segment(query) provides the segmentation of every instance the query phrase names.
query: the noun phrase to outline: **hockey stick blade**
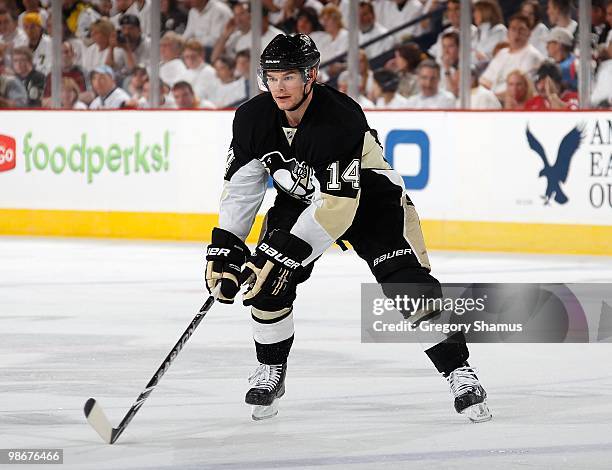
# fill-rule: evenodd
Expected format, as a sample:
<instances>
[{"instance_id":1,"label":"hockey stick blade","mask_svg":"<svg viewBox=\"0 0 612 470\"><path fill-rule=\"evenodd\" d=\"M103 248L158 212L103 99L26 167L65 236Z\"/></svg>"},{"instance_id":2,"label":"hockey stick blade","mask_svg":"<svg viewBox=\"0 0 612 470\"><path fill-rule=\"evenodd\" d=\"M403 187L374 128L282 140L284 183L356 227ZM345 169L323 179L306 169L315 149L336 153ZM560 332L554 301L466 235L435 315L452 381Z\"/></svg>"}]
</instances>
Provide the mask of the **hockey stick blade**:
<instances>
[{"instance_id":1,"label":"hockey stick blade","mask_svg":"<svg viewBox=\"0 0 612 470\"><path fill-rule=\"evenodd\" d=\"M84 411L87 421L107 444L111 444L114 442L113 435L116 434L116 430L112 426L101 407L94 398L89 398L85 404Z\"/></svg>"},{"instance_id":2,"label":"hockey stick blade","mask_svg":"<svg viewBox=\"0 0 612 470\"><path fill-rule=\"evenodd\" d=\"M114 444L159 382L177 356L214 303L220 290L220 284L213 291L177 342L148 383L145 389L138 397L117 428L113 428L102 408L94 398L89 398L84 405L84 413L88 422L93 428L107 444Z\"/></svg>"}]
</instances>

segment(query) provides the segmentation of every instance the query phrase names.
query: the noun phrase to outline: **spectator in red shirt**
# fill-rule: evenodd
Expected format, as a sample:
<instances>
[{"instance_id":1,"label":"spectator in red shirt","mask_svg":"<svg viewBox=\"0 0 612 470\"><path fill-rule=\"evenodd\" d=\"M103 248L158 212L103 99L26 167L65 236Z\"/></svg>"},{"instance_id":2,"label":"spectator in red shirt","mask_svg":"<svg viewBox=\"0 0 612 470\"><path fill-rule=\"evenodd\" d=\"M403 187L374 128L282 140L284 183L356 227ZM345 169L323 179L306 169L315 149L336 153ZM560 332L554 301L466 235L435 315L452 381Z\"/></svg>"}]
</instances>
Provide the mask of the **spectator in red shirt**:
<instances>
[{"instance_id":1,"label":"spectator in red shirt","mask_svg":"<svg viewBox=\"0 0 612 470\"><path fill-rule=\"evenodd\" d=\"M537 69L535 85L538 94L526 102L525 109L530 110L573 110L578 109L578 96L576 92L565 90L562 83L562 78L561 71L558 65L552 62L546 61Z\"/></svg>"},{"instance_id":2,"label":"spectator in red shirt","mask_svg":"<svg viewBox=\"0 0 612 470\"><path fill-rule=\"evenodd\" d=\"M86 91L86 82L84 70L79 66L75 64L75 53L71 42L65 41L62 45L61 51L62 57L62 78L72 78L77 85L81 93ZM51 74L47 74L43 97L47 98L51 96Z\"/></svg>"},{"instance_id":3,"label":"spectator in red shirt","mask_svg":"<svg viewBox=\"0 0 612 470\"><path fill-rule=\"evenodd\" d=\"M526 103L533 97L533 85L527 75L523 72L517 69L516 69L510 73L506 80L506 91L503 98L503 108L511 110L521 110L525 109Z\"/></svg>"}]
</instances>

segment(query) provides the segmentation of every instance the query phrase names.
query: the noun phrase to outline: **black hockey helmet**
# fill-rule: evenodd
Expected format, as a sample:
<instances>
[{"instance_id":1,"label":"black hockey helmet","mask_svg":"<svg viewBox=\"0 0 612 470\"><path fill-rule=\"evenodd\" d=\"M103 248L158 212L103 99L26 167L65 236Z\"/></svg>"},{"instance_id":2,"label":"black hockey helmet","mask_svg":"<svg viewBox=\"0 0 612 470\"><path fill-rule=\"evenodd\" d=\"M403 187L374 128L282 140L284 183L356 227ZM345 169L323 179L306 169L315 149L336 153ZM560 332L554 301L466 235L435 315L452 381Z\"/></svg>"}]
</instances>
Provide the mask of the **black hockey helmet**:
<instances>
[{"instance_id":1,"label":"black hockey helmet","mask_svg":"<svg viewBox=\"0 0 612 470\"><path fill-rule=\"evenodd\" d=\"M267 89L267 81L266 72L271 71L281 71L297 69L301 72L304 83L306 83L309 77L310 71L318 66L320 62L320 54L313 40L305 34L300 33L291 35L279 34L266 46L261 55L259 71L258 76Z\"/></svg>"}]
</instances>

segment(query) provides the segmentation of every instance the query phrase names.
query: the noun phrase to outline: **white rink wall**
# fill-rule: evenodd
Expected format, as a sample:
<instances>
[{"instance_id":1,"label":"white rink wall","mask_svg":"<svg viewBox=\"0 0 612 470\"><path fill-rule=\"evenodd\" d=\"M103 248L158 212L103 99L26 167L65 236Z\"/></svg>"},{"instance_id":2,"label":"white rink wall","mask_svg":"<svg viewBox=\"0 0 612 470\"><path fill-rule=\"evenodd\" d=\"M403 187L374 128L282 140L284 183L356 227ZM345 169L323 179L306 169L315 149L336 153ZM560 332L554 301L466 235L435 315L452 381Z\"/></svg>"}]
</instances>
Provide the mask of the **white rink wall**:
<instances>
[{"instance_id":1,"label":"white rink wall","mask_svg":"<svg viewBox=\"0 0 612 470\"><path fill-rule=\"evenodd\" d=\"M610 114L601 112L545 113L368 111L369 124L377 130L387 158L403 176L409 193L419 211L428 243L432 248L612 254L612 123ZM232 127L233 111L166 111L50 112L4 111L0 135L0 234L157 238L205 240L214 225ZM548 179L539 175L546 164L528 143L528 128L551 166L551 184L558 182L568 201L544 200ZM570 162L565 172L563 162Z\"/></svg>"}]
</instances>

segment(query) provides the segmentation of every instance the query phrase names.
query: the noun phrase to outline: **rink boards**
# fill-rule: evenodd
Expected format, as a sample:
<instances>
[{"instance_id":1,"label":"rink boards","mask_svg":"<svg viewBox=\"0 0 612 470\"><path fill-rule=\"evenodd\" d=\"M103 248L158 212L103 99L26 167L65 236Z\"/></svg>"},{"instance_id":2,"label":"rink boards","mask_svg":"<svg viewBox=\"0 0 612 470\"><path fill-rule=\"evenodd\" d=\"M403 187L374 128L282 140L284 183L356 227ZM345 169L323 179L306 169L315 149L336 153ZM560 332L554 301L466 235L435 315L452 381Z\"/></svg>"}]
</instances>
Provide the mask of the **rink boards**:
<instances>
[{"instance_id":1,"label":"rink boards","mask_svg":"<svg viewBox=\"0 0 612 470\"><path fill-rule=\"evenodd\" d=\"M403 176L409 194L420 213L429 248L612 255L612 123L609 113L587 112L564 113L432 112L379 111L366 113L371 126L377 129L386 157ZM216 221L227 152L231 138L232 111L195 111L47 112L3 111L0 126L0 234L206 240ZM273 198L271 189L262 208L262 213Z\"/></svg>"}]
</instances>

